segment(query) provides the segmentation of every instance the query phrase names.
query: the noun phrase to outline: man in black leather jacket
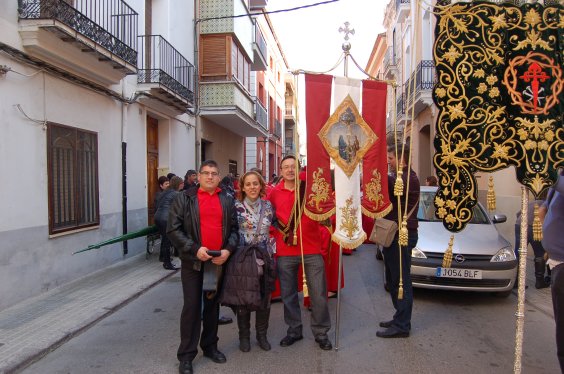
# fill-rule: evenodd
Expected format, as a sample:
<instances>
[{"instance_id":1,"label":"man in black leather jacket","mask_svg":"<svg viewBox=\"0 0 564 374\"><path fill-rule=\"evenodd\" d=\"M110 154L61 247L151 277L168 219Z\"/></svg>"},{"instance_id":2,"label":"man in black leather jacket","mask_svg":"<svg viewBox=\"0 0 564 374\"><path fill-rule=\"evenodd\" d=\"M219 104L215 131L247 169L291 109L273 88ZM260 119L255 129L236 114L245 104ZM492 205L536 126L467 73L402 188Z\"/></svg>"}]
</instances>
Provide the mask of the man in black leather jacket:
<instances>
[{"instance_id":1,"label":"man in black leather jacket","mask_svg":"<svg viewBox=\"0 0 564 374\"><path fill-rule=\"evenodd\" d=\"M217 348L219 307L216 292L203 292L204 268L223 265L232 252L236 250L238 239L238 227L233 198L217 187L220 180L217 162L209 160L203 162L200 168L198 177L200 185L199 189L189 189L178 195L169 212L167 234L174 247L178 249L181 262L181 276L184 300L180 326L181 340L177 355L180 362L179 370L181 374L193 373L192 362L198 352L197 347L199 341L204 355L217 363L226 363L226 358ZM221 275L222 271L221 266L218 270L218 291L221 287ZM202 301L203 299L203 330L201 319ZM218 256L212 257L209 251L215 251Z\"/></svg>"}]
</instances>

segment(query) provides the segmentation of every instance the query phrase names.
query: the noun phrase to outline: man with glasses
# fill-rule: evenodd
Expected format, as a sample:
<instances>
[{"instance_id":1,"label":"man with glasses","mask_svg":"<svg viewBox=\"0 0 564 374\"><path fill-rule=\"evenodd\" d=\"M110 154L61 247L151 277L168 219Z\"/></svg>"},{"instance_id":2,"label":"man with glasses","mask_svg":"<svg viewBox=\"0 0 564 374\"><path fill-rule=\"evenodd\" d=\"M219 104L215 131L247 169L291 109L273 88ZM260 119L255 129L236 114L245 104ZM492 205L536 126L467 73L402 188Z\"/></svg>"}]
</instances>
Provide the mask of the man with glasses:
<instances>
[{"instance_id":1,"label":"man with glasses","mask_svg":"<svg viewBox=\"0 0 564 374\"><path fill-rule=\"evenodd\" d=\"M279 227L275 232L278 270L280 282L281 296L284 306L284 319L288 326L287 334L280 342L281 347L287 347L302 339L302 327L301 314L298 295L298 273L302 260L301 255L303 251L304 270L308 288L311 305L311 327L315 340L322 350L332 350L332 345L327 335L331 325L328 303L324 261L322 256L320 228L319 223L312 220L303 213L303 201L305 183L298 183L296 170L297 164L295 157L290 155L282 159L280 166L282 180L272 191L268 198L275 209ZM299 198L295 200L296 188Z\"/></svg>"},{"instance_id":2,"label":"man with glasses","mask_svg":"<svg viewBox=\"0 0 564 374\"><path fill-rule=\"evenodd\" d=\"M208 160L201 164L198 177L200 188L187 190L178 196L170 210L168 222L167 233L172 243L178 250L182 262L181 273L184 301L180 324L181 340L177 355L180 362L179 374L193 374L192 360L196 357L198 340L205 356L217 363L226 363L226 356L217 349L219 306L217 295L203 292L204 268L208 262L222 266L236 248L238 240L238 228L233 199L218 187L220 179L218 165L214 160ZM221 288L220 283L216 289Z\"/></svg>"}]
</instances>

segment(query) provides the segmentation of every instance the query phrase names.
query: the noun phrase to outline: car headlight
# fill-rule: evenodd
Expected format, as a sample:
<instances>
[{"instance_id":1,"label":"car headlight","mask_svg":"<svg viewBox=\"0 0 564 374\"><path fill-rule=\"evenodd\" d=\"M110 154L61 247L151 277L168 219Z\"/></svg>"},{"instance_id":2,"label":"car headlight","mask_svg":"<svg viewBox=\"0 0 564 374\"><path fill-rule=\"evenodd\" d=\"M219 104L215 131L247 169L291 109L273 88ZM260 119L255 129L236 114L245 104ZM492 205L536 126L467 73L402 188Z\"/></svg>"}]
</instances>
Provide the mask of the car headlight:
<instances>
[{"instance_id":1,"label":"car headlight","mask_svg":"<svg viewBox=\"0 0 564 374\"><path fill-rule=\"evenodd\" d=\"M516 260L516 257L514 252L512 248L510 247L505 247L498 251L492 258L490 262L503 262Z\"/></svg>"},{"instance_id":2,"label":"car headlight","mask_svg":"<svg viewBox=\"0 0 564 374\"><path fill-rule=\"evenodd\" d=\"M411 257L416 258L425 259L427 258L423 251L421 251L418 247L414 247L412 250Z\"/></svg>"}]
</instances>

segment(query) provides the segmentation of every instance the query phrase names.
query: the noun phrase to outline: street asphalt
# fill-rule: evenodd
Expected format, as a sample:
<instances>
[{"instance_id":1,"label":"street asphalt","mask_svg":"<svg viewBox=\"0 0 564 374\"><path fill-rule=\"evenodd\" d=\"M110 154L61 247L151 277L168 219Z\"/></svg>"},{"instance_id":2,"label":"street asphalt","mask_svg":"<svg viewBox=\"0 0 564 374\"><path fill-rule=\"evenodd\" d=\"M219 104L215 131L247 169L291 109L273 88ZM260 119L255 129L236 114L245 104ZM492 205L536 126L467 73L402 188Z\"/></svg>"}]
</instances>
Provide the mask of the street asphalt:
<instances>
[{"instance_id":1,"label":"street asphalt","mask_svg":"<svg viewBox=\"0 0 564 374\"><path fill-rule=\"evenodd\" d=\"M413 316L413 329L409 339L379 339L375 335L379 321L391 319L393 310L389 296L382 287L382 263L374 258L374 245L362 245L352 256L343 258L345 266L345 288L342 293L339 351L323 351L315 344L309 326L309 312L303 311L304 339L287 348L280 347L278 343L285 334L282 303L273 303L268 336L273 348L269 353L259 350L253 335L251 353L239 352L236 323L219 327L219 347L227 356L227 364L219 365L200 355L194 361L195 373L406 373L410 372L425 373L508 373L513 371L514 353L516 297L498 298L486 293L448 292L416 289ZM154 254L148 261L142 255L128 260L0 312L0 373L177 373L176 349L179 341L178 323L182 302L180 274L164 270ZM533 287L532 261L529 262L523 366L523 373L557 373L559 369L555 353L554 326L549 289L537 290ZM336 299L329 299L333 325L330 336L335 346ZM222 308L222 315L234 317L229 308Z\"/></svg>"}]
</instances>

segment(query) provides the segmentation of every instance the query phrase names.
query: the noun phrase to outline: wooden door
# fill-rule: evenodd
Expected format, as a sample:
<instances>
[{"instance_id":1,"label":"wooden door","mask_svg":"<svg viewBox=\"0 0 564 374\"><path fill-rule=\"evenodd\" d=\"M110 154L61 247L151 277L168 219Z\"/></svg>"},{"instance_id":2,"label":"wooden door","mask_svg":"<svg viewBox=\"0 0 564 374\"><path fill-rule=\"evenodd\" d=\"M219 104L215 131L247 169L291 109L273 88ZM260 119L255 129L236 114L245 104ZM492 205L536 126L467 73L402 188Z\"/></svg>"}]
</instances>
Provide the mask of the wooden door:
<instances>
[{"instance_id":1,"label":"wooden door","mask_svg":"<svg viewBox=\"0 0 564 374\"><path fill-rule=\"evenodd\" d=\"M154 223L154 214L156 209L155 204L155 196L159 190L158 181L158 136L158 120L151 117L147 116L147 178L148 200L148 224L151 225Z\"/></svg>"}]
</instances>

